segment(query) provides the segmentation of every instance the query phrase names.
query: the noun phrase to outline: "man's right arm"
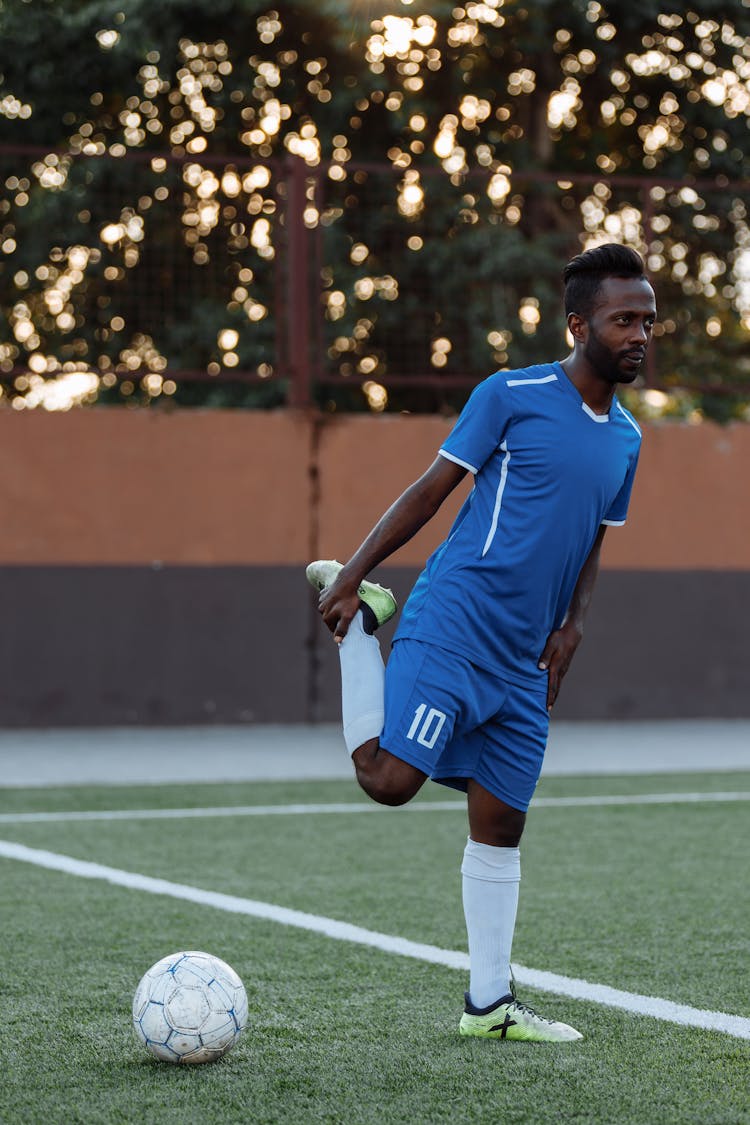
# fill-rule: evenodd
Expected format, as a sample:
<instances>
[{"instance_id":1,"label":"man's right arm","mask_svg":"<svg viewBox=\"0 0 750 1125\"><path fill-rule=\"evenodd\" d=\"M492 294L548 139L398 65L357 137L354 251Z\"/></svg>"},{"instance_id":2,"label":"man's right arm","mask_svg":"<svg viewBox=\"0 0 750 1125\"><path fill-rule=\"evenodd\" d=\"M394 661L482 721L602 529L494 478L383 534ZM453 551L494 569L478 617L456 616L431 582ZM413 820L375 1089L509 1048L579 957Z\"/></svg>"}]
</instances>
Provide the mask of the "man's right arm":
<instances>
[{"instance_id":1,"label":"man's right arm","mask_svg":"<svg viewBox=\"0 0 750 1125\"><path fill-rule=\"evenodd\" d=\"M333 584L320 594L319 611L337 643L343 640L351 621L359 606L358 587L367 574L409 540L433 517L443 502L465 475L467 470L462 466L439 455L428 470L403 493L381 518L355 553L342 569Z\"/></svg>"}]
</instances>

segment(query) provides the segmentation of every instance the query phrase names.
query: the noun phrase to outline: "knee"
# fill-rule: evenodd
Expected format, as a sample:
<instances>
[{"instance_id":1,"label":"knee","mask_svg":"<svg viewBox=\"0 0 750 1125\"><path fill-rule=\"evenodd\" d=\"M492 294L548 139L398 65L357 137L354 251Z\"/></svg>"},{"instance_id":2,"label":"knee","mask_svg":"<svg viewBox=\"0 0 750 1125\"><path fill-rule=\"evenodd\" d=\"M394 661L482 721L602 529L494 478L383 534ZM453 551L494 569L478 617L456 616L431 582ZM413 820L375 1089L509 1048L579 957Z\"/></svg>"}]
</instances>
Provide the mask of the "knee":
<instances>
[{"instance_id":1,"label":"knee","mask_svg":"<svg viewBox=\"0 0 750 1125\"><path fill-rule=\"evenodd\" d=\"M404 805L416 795L426 777L421 771L379 749L372 755L355 754L353 758L358 783L371 799L380 804L394 807Z\"/></svg>"},{"instance_id":2,"label":"knee","mask_svg":"<svg viewBox=\"0 0 750 1125\"><path fill-rule=\"evenodd\" d=\"M373 776L357 769L357 782L372 800L379 804L396 807L406 804L415 794L416 790L395 779L377 775Z\"/></svg>"}]
</instances>

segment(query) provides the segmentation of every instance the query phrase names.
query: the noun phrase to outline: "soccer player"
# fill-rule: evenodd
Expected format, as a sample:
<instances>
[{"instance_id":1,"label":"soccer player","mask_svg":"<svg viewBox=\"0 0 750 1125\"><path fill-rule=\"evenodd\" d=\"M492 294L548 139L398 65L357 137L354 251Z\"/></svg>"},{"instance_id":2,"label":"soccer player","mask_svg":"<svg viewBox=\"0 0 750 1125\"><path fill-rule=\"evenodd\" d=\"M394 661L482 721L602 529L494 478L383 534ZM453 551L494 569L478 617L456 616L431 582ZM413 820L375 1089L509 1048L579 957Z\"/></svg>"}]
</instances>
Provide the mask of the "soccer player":
<instances>
[{"instance_id":1,"label":"soccer player","mask_svg":"<svg viewBox=\"0 0 750 1125\"><path fill-rule=\"evenodd\" d=\"M519 845L527 811L542 765L551 710L581 637L607 526L624 524L640 448L641 430L615 396L616 385L633 383L642 367L656 318L655 298L639 254L612 243L580 253L564 267L565 312L574 347L565 360L496 373L476 387L430 468L391 505L346 565L327 559L309 564L306 577L320 592L319 611L339 646L344 734L360 786L377 802L397 806L411 799L428 778L467 792L469 834L461 868L470 965L469 989L459 1027L462 1036L556 1041L582 1038L567 1024L544 1018L516 999L510 964L520 879ZM430 556L405 605L385 669L374 631L397 611L392 593L365 576L411 538L434 514L468 471L475 483L445 542Z\"/></svg>"}]
</instances>

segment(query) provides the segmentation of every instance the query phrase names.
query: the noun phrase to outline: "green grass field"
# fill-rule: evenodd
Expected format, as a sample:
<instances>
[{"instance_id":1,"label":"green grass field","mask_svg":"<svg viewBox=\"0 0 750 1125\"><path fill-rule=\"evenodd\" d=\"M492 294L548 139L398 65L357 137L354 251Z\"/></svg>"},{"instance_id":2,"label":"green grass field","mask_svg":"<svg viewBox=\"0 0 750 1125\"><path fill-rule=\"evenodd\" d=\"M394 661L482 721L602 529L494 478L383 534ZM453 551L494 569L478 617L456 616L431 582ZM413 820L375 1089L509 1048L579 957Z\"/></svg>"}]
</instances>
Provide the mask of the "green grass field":
<instances>
[{"instance_id":1,"label":"green grass field","mask_svg":"<svg viewBox=\"0 0 750 1125\"><path fill-rule=\"evenodd\" d=\"M582 1043L551 1045L462 1040L457 1033L465 973L281 924L45 869L18 860L0 859L2 886L0 997L0 1120L4 1125L138 1122L212 1125L219 1122L439 1123L736 1123L749 1122L750 1040L524 988L519 993L539 1010L572 1023L586 1035ZM454 810L419 811L420 802L451 799L450 792L434 785L406 809L153 819L18 821L19 813L331 803L367 804L352 781L58 789L0 790L0 839L100 864L299 910L450 950L466 950L458 871L467 831L460 797ZM748 960L748 802L710 802L532 807L522 848L523 880L514 956L520 964L700 1008L750 1016ZM233 1052L218 1063L194 1068L158 1064L135 1040L130 1025L131 996L142 973L162 955L186 948L209 950L232 964L245 981L250 1003L249 1027ZM750 773L547 779L538 787L540 797L749 792Z\"/></svg>"}]
</instances>

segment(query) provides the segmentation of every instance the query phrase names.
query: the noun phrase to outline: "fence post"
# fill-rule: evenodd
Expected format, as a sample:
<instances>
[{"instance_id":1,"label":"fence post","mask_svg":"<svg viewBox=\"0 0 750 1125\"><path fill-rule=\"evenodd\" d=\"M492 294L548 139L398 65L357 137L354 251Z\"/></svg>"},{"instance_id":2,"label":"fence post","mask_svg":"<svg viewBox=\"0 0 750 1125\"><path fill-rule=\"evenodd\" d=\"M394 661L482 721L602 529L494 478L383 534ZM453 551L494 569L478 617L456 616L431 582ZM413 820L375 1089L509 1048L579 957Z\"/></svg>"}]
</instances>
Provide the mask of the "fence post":
<instances>
[{"instance_id":1,"label":"fence post","mask_svg":"<svg viewBox=\"0 0 750 1125\"><path fill-rule=\"evenodd\" d=\"M287 173L287 196L286 209L287 243L286 282L287 306L285 316L290 383L288 401L290 406L305 407L310 404L310 333L311 329L309 233L304 220L307 178L306 165L301 158L290 155L285 162Z\"/></svg>"}]
</instances>

